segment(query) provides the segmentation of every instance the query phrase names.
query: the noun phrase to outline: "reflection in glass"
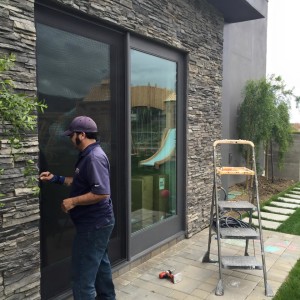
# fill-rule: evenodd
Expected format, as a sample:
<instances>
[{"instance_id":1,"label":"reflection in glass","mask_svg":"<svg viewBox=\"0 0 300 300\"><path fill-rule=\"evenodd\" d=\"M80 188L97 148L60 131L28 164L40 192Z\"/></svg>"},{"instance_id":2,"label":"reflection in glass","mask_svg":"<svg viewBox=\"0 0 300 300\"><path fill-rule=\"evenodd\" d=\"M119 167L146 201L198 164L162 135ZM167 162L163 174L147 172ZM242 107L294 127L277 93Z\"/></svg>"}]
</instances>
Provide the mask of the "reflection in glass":
<instances>
[{"instance_id":1,"label":"reflection in glass","mask_svg":"<svg viewBox=\"0 0 300 300\"><path fill-rule=\"evenodd\" d=\"M44 99L48 107L44 113L39 115L39 129L40 167L41 171L49 170L55 174L72 176L78 153L73 147L69 139L62 136L62 132L68 127L72 119L79 115L87 115L93 118L100 129L100 135L101 145L109 156L111 155L111 108L110 85L110 45L42 24L37 24L37 59L38 95L40 100ZM73 236L73 226L68 216L61 211L60 206L61 200L69 196L69 189L63 186L59 188L49 184L42 184L41 188L42 240L42 258L43 267L50 266L63 260L70 256Z\"/></svg>"},{"instance_id":2,"label":"reflection in glass","mask_svg":"<svg viewBox=\"0 0 300 300\"><path fill-rule=\"evenodd\" d=\"M132 143L131 148L131 167L132 171L131 184L132 197L131 202L131 229L133 233L145 228L170 217L176 214L176 99L177 101L176 90L177 66L174 62L151 55L134 50L131 50L131 136Z\"/></svg>"}]
</instances>

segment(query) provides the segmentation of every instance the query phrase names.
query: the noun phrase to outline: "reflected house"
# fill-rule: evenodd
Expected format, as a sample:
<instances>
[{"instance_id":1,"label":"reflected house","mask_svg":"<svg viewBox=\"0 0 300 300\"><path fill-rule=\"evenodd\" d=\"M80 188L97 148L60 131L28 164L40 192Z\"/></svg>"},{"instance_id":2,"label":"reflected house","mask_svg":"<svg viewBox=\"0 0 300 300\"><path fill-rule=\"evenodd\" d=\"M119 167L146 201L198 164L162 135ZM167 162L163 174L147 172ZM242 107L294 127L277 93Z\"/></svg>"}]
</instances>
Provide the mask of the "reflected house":
<instances>
[{"instance_id":1,"label":"reflected house","mask_svg":"<svg viewBox=\"0 0 300 300\"><path fill-rule=\"evenodd\" d=\"M175 173L176 165L175 157L176 149L176 93L169 89L149 85L145 86L131 86L131 93L132 155L132 174L131 187L132 191L131 208L132 214L131 223L133 232L146 228L162 220L172 216L176 212L175 199L176 189L174 186L174 182L170 181L170 174ZM162 168L161 166L172 159L172 162Z\"/></svg>"},{"instance_id":2,"label":"reflected house","mask_svg":"<svg viewBox=\"0 0 300 300\"><path fill-rule=\"evenodd\" d=\"M97 124L99 131L100 141L101 145L105 151L110 157L110 153L111 133L111 124L112 120L110 118L111 104L110 83L109 79L104 79L98 84L93 86L88 93L81 102L78 103L78 115L82 114L87 115L94 119Z\"/></svg>"},{"instance_id":3,"label":"reflected house","mask_svg":"<svg viewBox=\"0 0 300 300\"><path fill-rule=\"evenodd\" d=\"M62 97L46 95L42 97L50 101L55 101L57 106L67 106L66 103L69 103L74 106L69 110L62 114L61 112L54 111L46 114L42 114L39 118L39 134L41 139L47 139L46 144L43 150L45 156L54 158L56 154L57 145L64 145L66 153L72 151L69 141L62 135L63 133L69 125L73 118L80 115L87 115L95 120L99 129L99 134L101 145L109 156L110 154L110 148L111 120L109 117L111 108L109 80L103 79L99 84L92 86L87 95L80 99L72 99L70 98L66 99Z\"/></svg>"},{"instance_id":4,"label":"reflected house","mask_svg":"<svg viewBox=\"0 0 300 300\"><path fill-rule=\"evenodd\" d=\"M137 155L152 155L159 149L169 129L176 127L176 93L172 90L155 86L148 85L146 86L131 86L131 100L132 144L132 154Z\"/></svg>"}]
</instances>

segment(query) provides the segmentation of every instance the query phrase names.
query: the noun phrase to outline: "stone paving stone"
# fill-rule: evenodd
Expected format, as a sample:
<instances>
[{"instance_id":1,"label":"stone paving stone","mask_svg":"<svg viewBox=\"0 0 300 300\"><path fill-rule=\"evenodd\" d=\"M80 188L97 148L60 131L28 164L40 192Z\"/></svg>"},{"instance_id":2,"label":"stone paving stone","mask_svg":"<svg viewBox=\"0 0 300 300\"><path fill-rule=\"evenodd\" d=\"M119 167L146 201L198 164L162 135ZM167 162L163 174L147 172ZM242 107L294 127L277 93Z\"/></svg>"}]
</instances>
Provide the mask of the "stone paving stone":
<instances>
[{"instance_id":1,"label":"stone paving stone","mask_svg":"<svg viewBox=\"0 0 300 300\"><path fill-rule=\"evenodd\" d=\"M300 190L292 190L288 193L293 194L300 195Z\"/></svg>"},{"instance_id":2,"label":"stone paving stone","mask_svg":"<svg viewBox=\"0 0 300 300\"><path fill-rule=\"evenodd\" d=\"M158 278L156 280L152 282L146 281L139 279L132 281L131 285L136 287L136 289L142 289L150 292L154 292L160 295L167 296L170 294L173 289L173 285L174 286L176 285L167 280L163 280ZM164 283L168 283L168 286L165 286L161 284ZM181 282L177 284L177 285L181 283Z\"/></svg>"},{"instance_id":3,"label":"stone paving stone","mask_svg":"<svg viewBox=\"0 0 300 300\"><path fill-rule=\"evenodd\" d=\"M295 199L300 199L300 195L288 193L284 195Z\"/></svg>"},{"instance_id":4,"label":"stone paving stone","mask_svg":"<svg viewBox=\"0 0 300 300\"><path fill-rule=\"evenodd\" d=\"M272 205L279 207L287 208L292 209L297 209L300 205L288 203L276 201L272 201Z\"/></svg>"},{"instance_id":5,"label":"stone paving stone","mask_svg":"<svg viewBox=\"0 0 300 300\"><path fill-rule=\"evenodd\" d=\"M280 222L270 221L266 220L262 220L261 223L263 228L273 229L276 230L281 224ZM253 219L252 221L255 226L256 226L260 225L257 223L259 223L257 219ZM245 221L247 223L249 222L249 218L244 218L243 221Z\"/></svg>"},{"instance_id":6,"label":"stone paving stone","mask_svg":"<svg viewBox=\"0 0 300 300\"><path fill-rule=\"evenodd\" d=\"M256 282L251 282L238 278L230 276L226 277L225 275L223 279L224 295L222 296L222 300L224 299L233 300L231 299L238 300L243 300L247 298L256 286ZM215 294L211 294L205 299L220 299L220 296L216 296Z\"/></svg>"},{"instance_id":7,"label":"stone paving stone","mask_svg":"<svg viewBox=\"0 0 300 300\"><path fill-rule=\"evenodd\" d=\"M217 277L215 283L215 284L206 283L202 283L197 287L198 289L203 290L210 293L214 293L215 291L216 286L218 281Z\"/></svg>"},{"instance_id":8,"label":"stone paving stone","mask_svg":"<svg viewBox=\"0 0 300 300\"><path fill-rule=\"evenodd\" d=\"M119 276L114 279L117 295L117 299L124 300L136 300L140 299L155 300L165 300L169 299L186 300L206 299L227 300L270 300L271 298L264 296L264 283L262 270L232 270L222 269L224 290L224 296L220 297L215 295L215 291L219 278L218 263L202 263L203 251L197 256L197 250L199 243L199 236L203 244L203 249L207 248L207 228L204 232L185 241L184 246L179 246L177 250L171 249L157 256L152 258L141 266L135 268L130 271ZM275 294L278 289L300 256L300 237L266 230L263 230L265 241L265 248L270 251L265 251L268 282ZM158 272L164 270L159 267L171 266L176 264L182 268L177 270L183 273L182 281L176 284L173 284L167 280L158 278ZM243 255L245 243L233 243L237 240L230 240L227 244L222 241L222 247L230 248L234 248L234 252ZM260 259L260 251L258 241L249 242L249 253L251 256L255 248L255 253ZM213 239L211 247L211 258L217 258L217 243Z\"/></svg>"},{"instance_id":9,"label":"stone paving stone","mask_svg":"<svg viewBox=\"0 0 300 300\"><path fill-rule=\"evenodd\" d=\"M247 300L271 300L272 298L265 295L265 291L264 287L256 287L253 291L247 298ZM275 292L273 288L272 289L272 290L275 296Z\"/></svg>"},{"instance_id":10,"label":"stone paving stone","mask_svg":"<svg viewBox=\"0 0 300 300\"><path fill-rule=\"evenodd\" d=\"M169 297L172 299L183 300L187 298L188 296L188 294L178 291L174 291L174 290L170 293Z\"/></svg>"},{"instance_id":11,"label":"stone paving stone","mask_svg":"<svg viewBox=\"0 0 300 300\"><path fill-rule=\"evenodd\" d=\"M199 284L201 281L189 278L185 280L184 279L180 282L176 284L172 284L172 289L175 290L180 291L184 293L191 294L197 287L198 289Z\"/></svg>"},{"instance_id":12,"label":"stone paving stone","mask_svg":"<svg viewBox=\"0 0 300 300\"><path fill-rule=\"evenodd\" d=\"M190 295L185 299L188 300L198 300L200 299L192 295Z\"/></svg>"},{"instance_id":13,"label":"stone paving stone","mask_svg":"<svg viewBox=\"0 0 300 300\"><path fill-rule=\"evenodd\" d=\"M268 279L274 281L283 282L287 277L289 273L290 272L286 271L280 269L275 267L272 267L269 272Z\"/></svg>"},{"instance_id":14,"label":"stone paving stone","mask_svg":"<svg viewBox=\"0 0 300 300\"><path fill-rule=\"evenodd\" d=\"M241 278L230 276L224 276L223 283L224 281L224 287L226 291L231 291L236 293L237 291L240 293L247 295L249 295L256 285L256 283L247 281Z\"/></svg>"},{"instance_id":15,"label":"stone paving stone","mask_svg":"<svg viewBox=\"0 0 300 300\"><path fill-rule=\"evenodd\" d=\"M193 291L192 296L197 297L197 299L206 299L209 295L209 293L205 291L200 289L197 289Z\"/></svg>"},{"instance_id":16,"label":"stone paving stone","mask_svg":"<svg viewBox=\"0 0 300 300\"><path fill-rule=\"evenodd\" d=\"M264 209L270 212L274 213L278 213L286 215L290 215L294 213L297 210L291 209L287 209L281 208L270 206L264 206Z\"/></svg>"},{"instance_id":17,"label":"stone paving stone","mask_svg":"<svg viewBox=\"0 0 300 300\"><path fill-rule=\"evenodd\" d=\"M289 216L278 214L263 212L261 212L261 217L265 219L277 221L282 222L288 219L289 217ZM255 212L254 211L253 216L257 217L259 213Z\"/></svg>"},{"instance_id":18,"label":"stone paving stone","mask_svg":"<svg viewBox=\"0 0 300 300\"><path fill-rule=\"evenodd\" d=\"M207 278L208 278L214 273L213 271L200 268L199 268L192 266L187 266L183 271L182 273L181 271L183 278L184 278L188 277L196 280L203 281Z\"/></svg>"},{"instance_id":19,"label":"stone paving stone","mask_svg":"<svg viewBox=\"0 0 300 300\"><path fill-rule=\"evenodd\" d=\"M300 199L296 199L288 197L279 197L278 200L289 203L300 204Z\"/></svg>"}]
</instances>

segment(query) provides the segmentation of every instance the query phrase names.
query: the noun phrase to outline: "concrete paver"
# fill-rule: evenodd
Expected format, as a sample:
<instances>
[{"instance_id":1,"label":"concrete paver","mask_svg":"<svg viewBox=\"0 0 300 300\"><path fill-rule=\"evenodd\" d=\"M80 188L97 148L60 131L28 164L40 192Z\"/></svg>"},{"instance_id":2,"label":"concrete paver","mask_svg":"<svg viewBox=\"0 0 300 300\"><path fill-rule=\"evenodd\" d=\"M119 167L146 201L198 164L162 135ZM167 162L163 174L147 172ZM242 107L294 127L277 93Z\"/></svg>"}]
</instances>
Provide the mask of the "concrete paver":
<instances>
[{"instance_id":1,"label":"concrete paver","mask_svg":"<svg viewBox=\"0 0 300 300\"><path fill-rule=\"evenodd\" d=\"M300 204L300 199L297 199L289 197L279 197L278 200L281 201L289 203Z\"/></svg>"},{"instance_id":2,"label":"concrete paver","mask_svg":"<svg viewBox=\"0 0 300 300\"><path fill-rule=\"evenodd\" d=\"M179 299L191 300L198 299L216 299L220 300L220 296L215 296L215 289L219 278L218 263L202 263L202 259L207 246L208 236L208 228L188 239L182 241L178 244L152 258L148 261L138 266L130 271L119 276L114 279L118 300L129 300L148 299L152 300ZM266 262L268 273L268 282L275 294L300 256L300 237L266 230L264 231ZM272 299L264 295L264 289L263 274L261 270L223 270L224 295L221 300L243 300ZM176 267L175 273L182 272L182 281L176 284L172 283L166 279L158 279L158 273L165 270L160 268L166 266L171 267ZM244 251L245 244L240 241L230 240L225 244L222 239L222 248L227 249L234 248L233 252L240 254ZM213 240L211 246L211 253L217 254L217 242ZM258 243L255 243L256 251L259 258L261 253L258 250ZM210 258L215 258L212 254Z\"/></svg>"},{"instance_id":3,"label":"concrete paver","mask_svg":"<svg viewBox=\"0 0 300 300\"><path fill-rule=\"evenodd\" d=\"M219 270L218 263L203 263L202 259L207 250L208 236L208 228L188 239L185 239L141 264L130 270L118 273L119 275L114 274L114 281L118 300L137 300L141 299L156 300L168 300L172 299L183 300L194 300L198 299L215 300L268 300L272 298L265 296L263 270L240 270L222 269L224 294L221 298L215 295L216 286L219 280ZM270 231L263 229L264 247L268 284L275 294L288 275L290 271L300 257L300 236ZM260 212L263 218L262 223L263 228L277 229L300 205L300 188L296 188L286 197L280 197L278 201L272 201L272 206L263 207L270 212ZM222 247L222 255L243 255L245 248L245 240L237 240L229 239L221 241ZM170 269L182 273L182 281L175 284L166 279L159 279L159 273ZM260 244L256 239L249 243L248 254L257 256L257 261L261 261ZM210 258L216 260L218 256L217 241L213 238L211 244ZM258 220L253 218L254 225L258 225ZM248 217L243 220L249 222ZM71 296L68 300L74 299ZM268 220L277 220L277 222Z\"/></svg>"},{"instance_id":4,"label":"concrete paver","mask_svg":"<svg viewBox=\"0 0 300 300\"><path fill-rule=\"evenodd\" d=\"M290 217L286 215L277 214L273 213L261 212L261 217L265 219L281 222L282 222L288 219ZM258 215L258 213L256 212L252 214L254 215L252 216L257 217Z\"/></svg>"},{"instance_id":5,"label":"concrete paver","mask_svg":"<svg viewBox=\"0 0 300 300\"><path fill-rule=\"evenodd\" d=\"M300 195L289 193L288 193L284 195L295 199L299 199L300 201Z\"/></svg>"},{"instance_id":6,"label":"concrete paver","mask_svg":"<svg viewBox=\"0 0 300 300\"><path fill-rule=\"evenodd\" d=\"M276 207L270 206L264 206L264 209L270 212L275 213L286 215L290 215L294 213L297 210L293 209L288 209Z\"/></svg>"},{"instance_id":7,"label":"concrete paver","mask_svg":"<svg viewBox=\"0 0 300 300\"><path fill-rule=\"evenodd\" d=\"M296 208L300 207L300 205L288 203L277 201L272 201L272 205L279 207L287 208L292 209L298 209Z\"/></svg>"},{"instance_id":8,"label":"concrete paver","mask_svg":"<svg viewBox=\"0 0 300 300\"><path fill-rule=\"evenodd\" d=\"M300 195L300 190L294 190L290 191L290 194L293 194Z\"/></svg>"},{"instance_id":9,"label":"concrete paver","mask_svg":"<svg viewBox=\"0 0 300 300\"><path fill-rule=\"evenodd\" d=\"M262 220L262 226L263 228L272 229L276 230L281 224L280 222L265 220ZM259 224L258 219L252 219L252 223L256 226L260 225ZM247 223L249 222L249 218L244 218L243 221Z\"/></svg>"}]
</instances>

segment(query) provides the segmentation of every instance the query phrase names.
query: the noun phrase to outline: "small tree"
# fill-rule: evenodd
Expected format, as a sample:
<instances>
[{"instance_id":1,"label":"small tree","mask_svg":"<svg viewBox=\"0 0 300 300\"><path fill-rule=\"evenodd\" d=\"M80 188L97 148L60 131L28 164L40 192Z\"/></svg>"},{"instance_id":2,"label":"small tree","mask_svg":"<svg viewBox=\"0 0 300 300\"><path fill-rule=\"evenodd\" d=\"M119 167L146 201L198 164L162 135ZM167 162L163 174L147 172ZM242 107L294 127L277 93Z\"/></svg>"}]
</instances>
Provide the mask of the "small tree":
<instances>
[{"instance_id":1,"label":"small tree","mask_svg":"<svg viewBox=\"0 0 300 300\"><path fill-rule=\"evenodd\" d=\"M258 80L249 80L245 86L244 99L240 107L238 121L238 133L240 139L251 140L255 145L257 149L261 144L264 141L268 140L272 128L273 122L272 118L274 114L275 106L274 108L275 96L271 88L270 82L264 79ZM250 159L251 155L249 147L241 147L243 155L248 166L250 165Z\"/></svg>"},{"instance_id":2,"label":"small tree","mask_svg":"<svg viewBox=\"0 0 300 300\"><path fill-rule=\"evenodd\" d=\"M2 123L3 135L7 136L11 146L11 149L21 149L23 140L27 133L31 132L37 127L37 110L43 111L47 106L42 102L39 102L36 97L31 97L27 95L16 92L13 82L8 75L8 71L12 69L16 59L14 55L8 56L0 56L0 120ZM33 176L34 162L28 158L24 174L28 179L28 185L36 189L33 184L37 182L36 176ZM0 172L4 172L3 168Z\"/></svg>"},{"instance_id":3,"label":"small tree","mask_svg":"<svg viewBox=\"0 0 300 300\"><path fill-rule=\"evenodd\" d=\"M274 141L278 146L278 165L281 169L284 157L284 156L293 142L292 134L292 127L289 121L289 108L287 103L283 102L278 105L277 110L276 123L275 121L272 130L272 134L270 143L271 165L271 170L272 182L274 182L273 163L273 151L272 146Z\"/></svg>"},{"instance_id":4,"label":"small tree","mask_svg":"<svg viewBox=\"0 0 300 300\"><path fill-rule=\"evenodd\" d=\"M257 149L262 144L267 156L273 140L279 147L279 167L282 162L284 155L292 143L291 128L289 121L289 114L290 102L293 98L298 105L300 101L300 97L295 96L292 90L287 89L285 84L281 77L272 75L268 78L264 78L259 80L251 80L246 83L244 94L244 100L240 108L238 122L238 130L239 138L253 141ZM250 161L250 154L248 149L242 147L242 152L249 166ZM265 170L268 177L268 168L265 164ZM267 165L268 158L264 161Z\"/></svg>"}]
</instances>

